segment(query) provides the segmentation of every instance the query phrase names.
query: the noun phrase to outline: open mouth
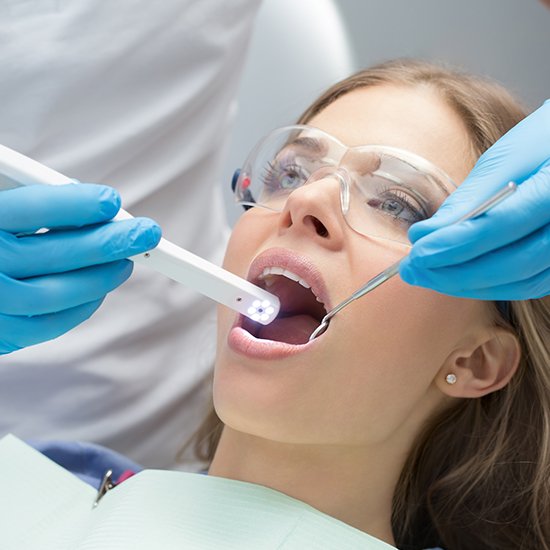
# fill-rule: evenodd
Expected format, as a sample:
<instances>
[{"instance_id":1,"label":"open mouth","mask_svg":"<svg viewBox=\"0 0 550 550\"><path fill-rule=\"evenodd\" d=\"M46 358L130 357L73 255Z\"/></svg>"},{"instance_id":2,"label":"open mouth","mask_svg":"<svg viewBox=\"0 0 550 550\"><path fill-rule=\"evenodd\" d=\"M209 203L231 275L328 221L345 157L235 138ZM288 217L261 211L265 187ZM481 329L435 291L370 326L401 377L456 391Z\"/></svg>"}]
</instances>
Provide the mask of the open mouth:
<instances>
[{"instance_id":1,"label":"open mouth","mask_svg":"<svg viewBox=\"0 0 550 550\"><path fill-rule=\"evenodd\" d=\"M318 327L327 311L322 301L313 291L310 283L303 278L286 268L275 266L263 267L262 272L255 278L254 283L274 294L280 299L281 307L278 317L268 325L261 325L247 318L242 317L242 328L258 339L269 340L294 345L298 345L307 343L311 334Z\"/></svg>"}]
</instances>

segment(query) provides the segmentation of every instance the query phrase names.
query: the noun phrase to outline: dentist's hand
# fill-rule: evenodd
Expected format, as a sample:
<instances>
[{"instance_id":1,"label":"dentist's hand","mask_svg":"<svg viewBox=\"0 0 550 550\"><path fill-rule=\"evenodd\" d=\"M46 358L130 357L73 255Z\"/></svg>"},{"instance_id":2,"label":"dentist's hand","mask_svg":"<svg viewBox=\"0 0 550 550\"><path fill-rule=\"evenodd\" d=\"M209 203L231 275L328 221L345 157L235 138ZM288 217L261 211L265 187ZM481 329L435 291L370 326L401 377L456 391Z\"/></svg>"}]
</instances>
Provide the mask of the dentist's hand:
<instances>
[{"instance_id":1,"label":"dentist's hand","mask_svg":"<svg viewBox=\"0 0 550 550\"><path fill-rule=\"evenodd\" d=\"M409 236L413 245L410 255L401 263L400 276L408 283L430 288L445 294L463 297L492 300L520 300L537 298L550 294L550 99L544 105L517 125L483 154L466 180L445 202L433 217L410 228ZM448 226L511 181L519 184L518 190L489 212L477 218Z\"/></svg>"},{"instance_id":2,"label":"dentist's hand","mask_svg":"<svg viewBox=\"0 0 550 550\"><path fill-rule=\"evenodd\" d=\"M141 253L157 245L161 234L160 228L151 220L140 218L108 223L120 209L120 198L112 188L93 184L56 186L36 185L0 192L0 354L8 353L18 349L52 339L68 331L90 317L100 305L106 294L121 284L131 275L133 264L124 258ZM31 233L43 227L51 228L49 232L36 235L16 236L23 233Z\"/></svg>"}]
</instances>

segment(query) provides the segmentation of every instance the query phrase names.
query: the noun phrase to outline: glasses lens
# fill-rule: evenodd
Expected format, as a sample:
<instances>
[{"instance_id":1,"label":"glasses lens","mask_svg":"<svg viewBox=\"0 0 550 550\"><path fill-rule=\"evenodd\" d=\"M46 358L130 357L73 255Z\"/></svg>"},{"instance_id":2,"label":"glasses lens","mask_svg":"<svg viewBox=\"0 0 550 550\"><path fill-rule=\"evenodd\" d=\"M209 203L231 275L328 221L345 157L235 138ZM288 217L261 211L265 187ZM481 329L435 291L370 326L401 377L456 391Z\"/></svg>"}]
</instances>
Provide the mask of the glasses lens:
<instances>
[{"instance_id":1,"label":"glasses lens","mask_svg":"<svg viewBox=\"0 0 550 550\"><path fill-rule=\"evenodd\" d=\"M454 186L448 177L426 161L407 152L375 146L351 149L339 165L347 172L349 187L348 209L344 209L346 221L356 231L367 236L379 237L409 244L408 231L411 225L431 217L441 205L447 196L454 190Z\"/></svg>"},{"instance_id":2,"label":"glasses lens","mask_svg":"<svg viewBox=\"0 0 550 550\"><path fill-rule=\"evenodd\" d=\"M290 193L308 182L310 176L320 168L337 164L345 149L338 141L322 131L302 126L277 129L259 143L248 159L240 174L235 191L238 202L267 208L278 211L282 210Z\"/></svg>"},{"instance_id":3,"label":"glasses lens","mask_svg":"<svg viewBox=\"0 0 550 550\"><path fill-rule=\"evenodd\" d=\"M439 169L422 158L402 150L381 146L371 146L348 148L329 135L319 130L305 126L295 126L276 130L259 143L243 167L235 189L237 201L245 205L261 206L276 211L282 210L290 193L307 183L312 184L338 172L341 192L341 207L348 225L357 232L367 236L378 237L408 244L408 230L412 224L431 217L455 187L451 180Z\"/></svg>"}]
</instances>

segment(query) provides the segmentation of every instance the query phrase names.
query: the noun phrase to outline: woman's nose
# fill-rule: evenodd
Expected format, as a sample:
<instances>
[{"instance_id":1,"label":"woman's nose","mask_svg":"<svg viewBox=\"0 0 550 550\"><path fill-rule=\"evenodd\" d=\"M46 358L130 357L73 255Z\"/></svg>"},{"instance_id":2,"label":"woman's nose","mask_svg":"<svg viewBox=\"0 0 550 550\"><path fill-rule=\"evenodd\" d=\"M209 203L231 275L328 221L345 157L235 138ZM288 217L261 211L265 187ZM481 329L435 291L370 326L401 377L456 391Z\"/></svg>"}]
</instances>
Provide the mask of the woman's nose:
<instances>
[{"instance_id":1,"label":"woman's nose","mask_svg":"<svg viewBox=\"0 0 550 550\"><path fill-rule=\"evenodd\" d=\"M340 205L340 191L342 174L334 173L322 175L315 179L315 173L306 184L292 192L288 198L279 220L279 229L283 232L292 231L314 239L324 246L328 246L332 249L337 249L342 246L343 242L345 222Z\"/></svg>"}]
</instances>

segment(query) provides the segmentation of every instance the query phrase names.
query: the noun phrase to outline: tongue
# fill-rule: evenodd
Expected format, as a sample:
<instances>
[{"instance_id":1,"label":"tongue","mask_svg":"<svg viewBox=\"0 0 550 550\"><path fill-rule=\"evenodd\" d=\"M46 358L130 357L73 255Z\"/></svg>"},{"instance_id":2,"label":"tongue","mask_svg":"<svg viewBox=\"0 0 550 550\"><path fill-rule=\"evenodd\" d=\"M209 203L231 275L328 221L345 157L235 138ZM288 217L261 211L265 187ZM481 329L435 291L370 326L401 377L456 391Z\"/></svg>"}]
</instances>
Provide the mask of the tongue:
<instances>
[{"instance_id":1,"label":"tongue","mask_svg":"<svg viewBox=\"0 0 550 550\"><path fill-rule=\"evenodd\" d=\"M311 315L303 314L293 316L278 318L268 325L262 326L259 332L256 336L262 339L267 339L275 341L284 342L295 345L307 343L309 337L320 323Z\"/></svg>"}]
</instances>

